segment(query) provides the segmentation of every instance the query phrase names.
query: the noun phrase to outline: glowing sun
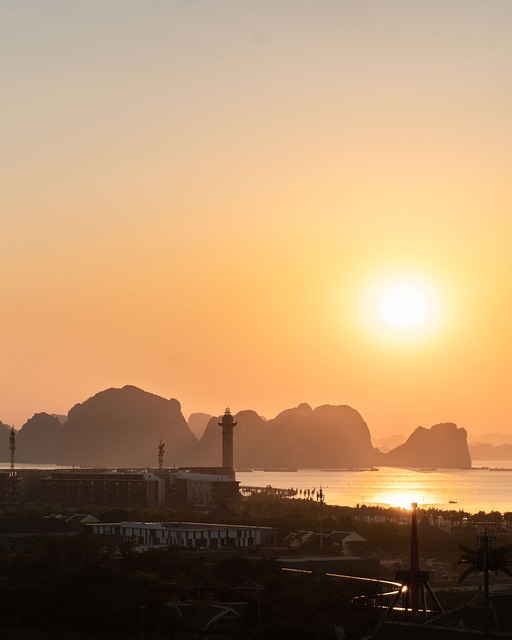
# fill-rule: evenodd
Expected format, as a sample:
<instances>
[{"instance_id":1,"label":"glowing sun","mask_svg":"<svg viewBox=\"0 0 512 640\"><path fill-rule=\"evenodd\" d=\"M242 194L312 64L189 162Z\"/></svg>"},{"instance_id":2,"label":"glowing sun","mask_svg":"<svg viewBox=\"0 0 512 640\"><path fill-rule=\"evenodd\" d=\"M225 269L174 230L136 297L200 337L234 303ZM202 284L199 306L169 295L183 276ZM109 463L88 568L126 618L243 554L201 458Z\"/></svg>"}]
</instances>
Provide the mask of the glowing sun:
<instances>
[{"instance_id":1,"label":"glowing sun","mask_svg":"<svg viewBox=\"0 0 512 640\"><path fill-rule=\"evenodd\" d=\"M392 275L376 280L366 292L365 313L366 321L372 325L375 332L382 337L394 340L405 341L420 339L439 327L440 315L440 296L435 284L417 275L412 274L400 275Z\"/></svg>"},{"instance_id":2,"label":"glowing sun","mask_svg":"<svg viewBox=\"0 0 512 640\"><path fill-rule=\"evenodd\" d=\"M392 329L407 331L416 328L425 324L428 319L431 308L429 297L427 291L417 284L405 282L397 282L387 286L378 294L377 301L377 313L380 320L383 324Z\"/></svg>"}]
</instances>

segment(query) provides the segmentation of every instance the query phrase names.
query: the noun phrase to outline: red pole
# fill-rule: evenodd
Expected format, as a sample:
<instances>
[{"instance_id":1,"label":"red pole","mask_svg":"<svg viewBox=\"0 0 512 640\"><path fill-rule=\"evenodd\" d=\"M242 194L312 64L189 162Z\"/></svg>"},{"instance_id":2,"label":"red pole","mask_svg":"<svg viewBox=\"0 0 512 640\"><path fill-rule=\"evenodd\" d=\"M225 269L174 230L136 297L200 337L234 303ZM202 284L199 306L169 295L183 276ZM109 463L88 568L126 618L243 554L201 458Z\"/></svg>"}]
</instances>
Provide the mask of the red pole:
<instances>
[{"instance_id":1,"label":"red pole","mask_svg":"<svg viewBox=\"0 0 512 640\"><path fill-rule=\"evenodd\" d=\"M411 549L410 572L410 587L411 609L411 622L417 622L419 606L419 587L418 582L419 560L419 547L417 521L417 503L412 503L411 530Z\"/></svg>"}]
</instances>

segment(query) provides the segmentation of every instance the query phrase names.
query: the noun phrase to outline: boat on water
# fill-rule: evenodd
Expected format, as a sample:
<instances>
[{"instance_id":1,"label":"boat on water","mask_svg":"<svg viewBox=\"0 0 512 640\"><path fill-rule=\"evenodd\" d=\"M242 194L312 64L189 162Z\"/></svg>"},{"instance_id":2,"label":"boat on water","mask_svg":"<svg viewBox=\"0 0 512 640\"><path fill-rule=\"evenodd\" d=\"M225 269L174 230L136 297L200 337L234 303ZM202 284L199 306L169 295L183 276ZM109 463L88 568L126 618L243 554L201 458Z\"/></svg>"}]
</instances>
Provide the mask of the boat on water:
<instances>
[{"instance_id":1,"label":"boat on water","mask_svg":"<svg viewBox=\"0 0 512 640\"><path fill-rule=\"evenodd\" d=\"M266 472L296 472L299 470L296 468L264 468L263 471Z\"/></svg>"}]
</instances>

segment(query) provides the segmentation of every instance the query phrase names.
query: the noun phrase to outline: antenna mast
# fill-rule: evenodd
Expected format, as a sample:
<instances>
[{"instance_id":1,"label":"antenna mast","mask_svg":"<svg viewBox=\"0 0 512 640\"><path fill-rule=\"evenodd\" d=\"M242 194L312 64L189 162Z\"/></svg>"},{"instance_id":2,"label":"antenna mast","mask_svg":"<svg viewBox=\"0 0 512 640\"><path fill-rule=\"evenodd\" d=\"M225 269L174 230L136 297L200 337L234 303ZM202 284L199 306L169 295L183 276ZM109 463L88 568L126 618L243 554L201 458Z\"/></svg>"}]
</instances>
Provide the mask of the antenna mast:
<instances>
[{"instance_id":1,"label":"antenna mast","mask_svg":"<svg viewBox=\"0 0 512 640\"><path fill-rule=\"evenodd\" d=\"M12 425L11 430L9 437L10 460L10 466L11 470L13 470L15 465L15 461L16 439L16 433L14 427Z\"/></svg>"},{"instance_id":2,"label":"antenna mast","mask_svg":"<svg viewBox=\"0 0 512 640\"><path fill-rule=\"evenodd\" d=\"M160 472L163 468L164 450L165 445L160 438L160 442L158 448L158 456L159 468Z\"/></svg>"}]
</instances>

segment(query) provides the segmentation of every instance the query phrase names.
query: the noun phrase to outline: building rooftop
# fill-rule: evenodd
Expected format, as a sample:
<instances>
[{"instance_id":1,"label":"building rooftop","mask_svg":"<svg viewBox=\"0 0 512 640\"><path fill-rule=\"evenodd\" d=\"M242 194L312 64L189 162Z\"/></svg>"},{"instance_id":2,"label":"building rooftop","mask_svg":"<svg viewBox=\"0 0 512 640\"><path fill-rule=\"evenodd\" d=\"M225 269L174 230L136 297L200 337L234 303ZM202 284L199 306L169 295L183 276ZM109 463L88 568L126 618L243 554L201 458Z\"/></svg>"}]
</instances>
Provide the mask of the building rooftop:
<instances>
[{"instance_id":1,"label":"building rooftop","mask_svg":"<svg viewBox=\"0 0 512 640\"><path fill-rule=\"evenodd\" d=\"M185 522L180 521L172 522L147 522L123 521L121 522L103 522L97 523L103 526L126 526L124 527L137 526L158 528L162 527L167 528L198 529L208 529L214 527L218 529L243 529L252 528L274 530L274 527L270 527L255 525L243 525L229 524L207 523Z\"/></svg>"}]
</instances>

